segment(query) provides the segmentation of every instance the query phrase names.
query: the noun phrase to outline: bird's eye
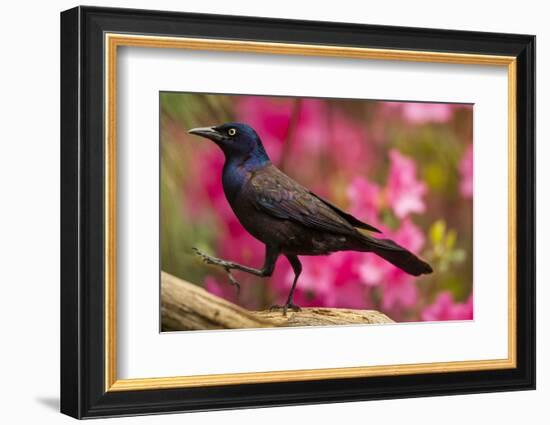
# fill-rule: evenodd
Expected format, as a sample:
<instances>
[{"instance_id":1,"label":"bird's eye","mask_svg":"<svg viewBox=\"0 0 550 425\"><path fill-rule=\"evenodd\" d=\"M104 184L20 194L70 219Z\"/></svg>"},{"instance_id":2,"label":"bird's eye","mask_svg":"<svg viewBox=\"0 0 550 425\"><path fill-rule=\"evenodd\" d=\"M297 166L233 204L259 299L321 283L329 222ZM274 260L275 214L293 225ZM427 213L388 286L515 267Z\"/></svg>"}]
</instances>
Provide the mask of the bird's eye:
<instances>
[{"instance_id":1,"label":"bird's eye","mask_svg":"<svg viewBox=\"0 0 550 425\"><path fill-rule=\"evenodd\" d=\"M228 131L228 135L231 136L235 136L237 132L235 128L230 128Z\"/></svg>"}]
</instances>

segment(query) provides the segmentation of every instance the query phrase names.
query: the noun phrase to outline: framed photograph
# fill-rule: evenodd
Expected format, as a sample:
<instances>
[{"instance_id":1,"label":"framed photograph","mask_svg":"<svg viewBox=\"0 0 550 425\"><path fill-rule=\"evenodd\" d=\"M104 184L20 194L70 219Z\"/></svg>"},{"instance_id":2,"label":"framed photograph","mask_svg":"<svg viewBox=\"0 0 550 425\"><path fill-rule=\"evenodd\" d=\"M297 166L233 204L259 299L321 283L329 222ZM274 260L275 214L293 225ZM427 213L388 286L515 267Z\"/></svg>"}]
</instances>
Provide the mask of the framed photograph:
<instances>
[{"instance_id":1,"label":"framed photograph","mask_svg":"<svg viewBox=\"0 0 550 425\"><path fill-rule=\"evenodd\" d=\"M61 13L61 189L62 193L61 362L61 412L80 418L530 389L535 388L535 173L534 132L535 36L119 9L79 7Z\"/></svg>"}]
</instances>

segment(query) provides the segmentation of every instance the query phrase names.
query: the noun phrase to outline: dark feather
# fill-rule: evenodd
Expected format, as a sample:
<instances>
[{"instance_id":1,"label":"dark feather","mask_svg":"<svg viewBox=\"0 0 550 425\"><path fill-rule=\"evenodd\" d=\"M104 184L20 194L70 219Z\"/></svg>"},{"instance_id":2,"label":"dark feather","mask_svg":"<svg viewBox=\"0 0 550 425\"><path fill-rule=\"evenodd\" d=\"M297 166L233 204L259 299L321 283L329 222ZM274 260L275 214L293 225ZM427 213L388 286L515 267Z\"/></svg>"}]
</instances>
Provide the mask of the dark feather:
<instances>
[{"instance_id":1,"label":"dark feather","mask_svg":"<svg viewBox=\"0 0 550 425\"><path fill-rule=\"evenodd\" d=\"M345 216L349 216L318 197L283 173L274 166L270 165L254 173L251 177L249 182L257 195L255 201L256 208L276 218L290 220L316 230L346 235L354 235L358 233L354 226Z\"/></svg>"},{"instance_id":2,"label":"dark feather","mask_svg":"<svg viewBox=\"0 0 550 425\"><path fill-rule=\"evenodd\" d=\"M414 254L391 240L387 239L378 239L370 237L366 235L361 235L367 251L372 252L378 255L409 274L416 276L423 274L428 274L434 272L430 265L419 258Z\"/></svg>"},{"instance_id":3,"label":"dark feather","mask_svg":"<svg viewBox=\"0 0 550 425\"><path fill-rule=\"evenodd\" d=\"M331 208L338 214L352 225L355 227L367 230L378 233L382 233L380 230L370 225L359 220L350 214L348 214L319 196L310 191L310 195L311 194Z\"/></svg>"}]
</instances>

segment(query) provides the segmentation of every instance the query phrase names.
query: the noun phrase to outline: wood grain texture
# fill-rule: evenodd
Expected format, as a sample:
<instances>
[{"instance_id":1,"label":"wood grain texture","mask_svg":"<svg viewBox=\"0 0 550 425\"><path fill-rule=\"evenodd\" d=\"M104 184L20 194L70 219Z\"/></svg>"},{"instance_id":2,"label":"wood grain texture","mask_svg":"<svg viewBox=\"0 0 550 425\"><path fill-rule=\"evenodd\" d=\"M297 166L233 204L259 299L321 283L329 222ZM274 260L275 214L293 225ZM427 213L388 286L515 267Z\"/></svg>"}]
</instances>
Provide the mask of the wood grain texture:
<instances>
[{"instance_id":1,"label":"wood grain texture","mask_svg":"<svg viewBox=\"0 0 550 425\"><path fill-rule=\"evenodd\" d=\"M162 331L226 329L274 327L317 326L363 324L377 324L394 322L388 316L373 310L362 310L327 308L304 308L298 312L289 311L285 317L281 311L250 311L214 295L199 287L162 271L161 276L161 303Z\"/></svg>"}]
</instances>

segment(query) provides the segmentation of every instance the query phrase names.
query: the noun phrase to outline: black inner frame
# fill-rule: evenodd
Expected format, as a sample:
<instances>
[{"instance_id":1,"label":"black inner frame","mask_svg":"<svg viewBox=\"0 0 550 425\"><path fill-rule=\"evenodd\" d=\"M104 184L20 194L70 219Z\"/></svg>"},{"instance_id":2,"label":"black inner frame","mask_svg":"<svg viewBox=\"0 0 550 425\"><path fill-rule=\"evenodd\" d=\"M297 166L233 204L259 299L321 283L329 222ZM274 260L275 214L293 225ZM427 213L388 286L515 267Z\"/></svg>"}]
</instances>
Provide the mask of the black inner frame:
<instances>
[{"instance_id":1,"label":"black inner frame","mask_svg":"<svg viewBox=\"0 0 550 425\"><path fill-rule=\"evenodd\" d=\"M535 385L535 51L535 36L320 22L123 9L78 7L61 13L61 366L61 412L79 418L301 404L534 389ZM308 44L516 56L517 63L517 367L513 369L470 372L437 373L410 375L276 383L250 384L196 388L110 392L104 392L104 132L104 36L107 32Z\"/></svg>"}]
</instances>

